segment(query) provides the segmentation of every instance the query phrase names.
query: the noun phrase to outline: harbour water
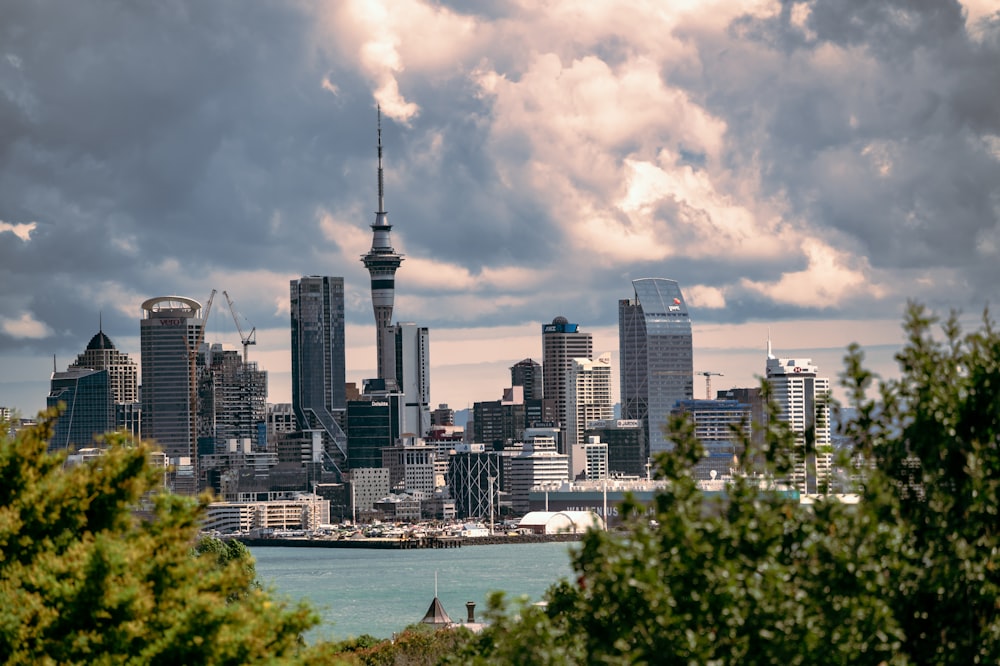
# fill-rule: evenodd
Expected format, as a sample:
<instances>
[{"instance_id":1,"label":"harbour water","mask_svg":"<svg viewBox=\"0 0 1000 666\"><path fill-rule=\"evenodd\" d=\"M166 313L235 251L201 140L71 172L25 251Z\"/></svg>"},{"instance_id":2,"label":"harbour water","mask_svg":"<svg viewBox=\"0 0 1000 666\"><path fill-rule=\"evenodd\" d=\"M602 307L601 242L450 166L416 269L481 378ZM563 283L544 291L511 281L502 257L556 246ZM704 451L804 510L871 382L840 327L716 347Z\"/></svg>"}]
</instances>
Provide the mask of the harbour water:
<instances>
[{"instance_id":1,"label":"harbour water","mask_svg":"<svg viewBox=\"0 0 1000 666\"><path fill-rule=\"evenodd\" d=\"M421 619L434 597L436 571L438 595L445 609L455 622L466 618L466 602L475 601L477 618L481 618L491 591L504 591L509 601L525 595L532 602L540 600L547 589L562 578L571 579L570 552L578 543L552 543L470 546L454 549L388 550L277 547L252 547L259 579L280 597L292 600L307 599L322 617L322 623L308 638L338 640L363 634L386 638Z\"/></svg>"}]
</instances>

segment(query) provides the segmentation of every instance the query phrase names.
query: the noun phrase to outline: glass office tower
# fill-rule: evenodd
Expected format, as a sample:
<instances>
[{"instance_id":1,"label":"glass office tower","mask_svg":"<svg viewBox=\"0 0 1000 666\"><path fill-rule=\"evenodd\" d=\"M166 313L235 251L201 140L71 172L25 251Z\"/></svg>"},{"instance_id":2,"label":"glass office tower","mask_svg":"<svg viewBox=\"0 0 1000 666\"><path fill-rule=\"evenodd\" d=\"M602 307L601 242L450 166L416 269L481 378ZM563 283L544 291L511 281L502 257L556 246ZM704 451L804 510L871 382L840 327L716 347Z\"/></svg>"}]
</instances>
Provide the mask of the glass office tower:
<instances>
[{"instance_id":1,"label":"glass office tower","mask_svg":"<svg viewBox=\"0 0 1000 666\"><path fill-rule=\"evenodd\" d=\"M619 301L619 339L622 418L643 420L651 455L670 447L663 433L671 411L678 401L693 399L693 353L691 323L682 293L676 281L662 278L641 278L632 281L635 294L634 300L624 299Z\"/></svg>"},{"instance_id":2,"label":"glass office tower","mask_svg":"<svg viewBox=\"0 0 1000 666\"><path fill-rule=\"evenodd\" d=\"M162 296L149 299L142 304L143 318L140 323L141 379L141 403L143 436L157 441L173 467L178 470L174 490L183 493L196 492L196 475L191 467L196 464L195 358L204 323L201 303L193 299L179 296Z\"/></svg>"},{"instance_id":3,"label":"glass office tower","mask_svg":"<svg viewBox=\"0 0 1000 666\"><path fill-rule=\"evenodd\" d=\"M323 447L326 454L325 462L334 464L339 472L346 470L347 439L341 426L346 408L346 389L344 311L344 283L342 277L310 276L290 281L291 348L292 362L292 406L300 430L320 430L323 434Z\"/></svg>"}]
</instances>

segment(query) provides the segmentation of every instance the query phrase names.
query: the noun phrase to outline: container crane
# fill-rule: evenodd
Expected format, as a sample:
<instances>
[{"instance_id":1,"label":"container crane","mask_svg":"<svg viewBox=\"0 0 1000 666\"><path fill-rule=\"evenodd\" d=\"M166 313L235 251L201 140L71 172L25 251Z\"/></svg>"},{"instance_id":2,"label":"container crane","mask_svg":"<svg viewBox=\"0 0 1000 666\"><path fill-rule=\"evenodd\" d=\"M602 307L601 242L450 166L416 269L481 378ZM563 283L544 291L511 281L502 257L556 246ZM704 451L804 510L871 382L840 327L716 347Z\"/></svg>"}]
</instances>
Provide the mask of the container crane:
<instances>
[{"instance_id":1,"label":"container crane","mask_svg":"<svg viewBox=\"0 0 1000 666\"><path fill-rule=\"evenodd\" d=\"M711 401L711 376L724 376L723 373L718 372L706 371L695 373L705 377L706 381L706 399Z\"/></svg>"},{"instance_id":2,"label":"container crane","mask_svg":"<svg viewBox=\"0 0 1000 666\"><path fill-rule=\"evenodd\" d=\"M243 361L245 366L248 362L248 346L256 344L255 333L256 329L253 326L248 333L244 333L232 301L225 289L223 292L228 304L235 324L239 333L243 347Z\"/></svg>"}]
</instances>

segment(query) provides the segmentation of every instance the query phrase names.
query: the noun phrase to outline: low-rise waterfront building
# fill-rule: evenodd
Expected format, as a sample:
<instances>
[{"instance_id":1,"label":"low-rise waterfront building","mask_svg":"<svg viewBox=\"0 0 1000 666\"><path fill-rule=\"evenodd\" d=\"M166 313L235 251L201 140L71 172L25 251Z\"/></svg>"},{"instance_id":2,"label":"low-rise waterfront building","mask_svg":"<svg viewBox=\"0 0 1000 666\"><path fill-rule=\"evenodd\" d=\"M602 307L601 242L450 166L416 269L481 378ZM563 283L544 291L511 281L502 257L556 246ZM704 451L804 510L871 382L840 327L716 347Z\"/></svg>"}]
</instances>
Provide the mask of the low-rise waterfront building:
<instances>
[{"instance_id":1,"label":"low-rise waterfront building","mask_svg":"<svg viewBox=\"0 0 1000 666\"><path fill-rule=\"evenodd\" d=\"M316 495L303 493L288 497L254 501L214 502L208 505L203 529L222 533L247 533L257 530L262 531L314 530L330 522L329 501Z\"/></svg>"}]
</instances>

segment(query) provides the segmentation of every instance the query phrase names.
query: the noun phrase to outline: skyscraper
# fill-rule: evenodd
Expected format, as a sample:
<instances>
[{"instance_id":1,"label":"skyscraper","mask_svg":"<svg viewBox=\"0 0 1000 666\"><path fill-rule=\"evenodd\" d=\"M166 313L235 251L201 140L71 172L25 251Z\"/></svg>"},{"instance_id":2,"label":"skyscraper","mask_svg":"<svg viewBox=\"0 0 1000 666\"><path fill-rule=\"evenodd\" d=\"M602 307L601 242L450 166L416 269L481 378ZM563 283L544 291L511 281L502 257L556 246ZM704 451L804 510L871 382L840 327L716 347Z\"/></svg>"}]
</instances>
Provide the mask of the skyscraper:
<instances>
[{"instance_id":1,"label":"skyscraper","mask_svg":"<svg viewBox=\"0 0 1000 666\"><path fill-rule=\"evenodd\" d=\"M372 299L376 328L376 339L378 378L386 378L391 371L391 353L387 346L386 330L391 324L394 301L394 276L403 258L392 247L390 235L392 227L389 223L384 206L384 188L380 115L379 110L377 151L378 157L378 206L374 223L370 225L373 232L373 240L371 250L361 258L370 275Z\"/></svg>"},{"instance_id":2,"label":"skyscraper","mask_svg":"<svg viewBox=\"0 0 1000 666\"><path fill-rule=\"evenodd\" d=\"M118 350L108 336L101 329L89 342L84 352L79 355L69 368L88 368L98 370L107 370L109 375L109 381L115 403L130 403L138 401L138 383L136 363L125 353Z\"/></svg>"},{"instance_id":3,"label":"skyscraper","mask_svg":"<svg viewBox=\"0 0 1000 666\"><path fill-rule=\"evenodd\" d=\"M425 327L420 327L413 323L399 323L386 329L391 335L386 339L391 339L394 343L391 356L394 360L394 369L387 377L395 380L397 388L403 395L404 414L403 419L403 432L423 438L430 429L429 348L429 330Z\"/></svg>"},{"instance_id":4,"label":"skyscraper","mask_svg":"<svg viewBox=\"0 0 1000 666\"><path fill-rule=\"evenodd\" d=\"M651 455L670 448L663 432L671 411L678 400L693 399L693 355L691 323L682 293L676 281L662 278L633 279L635 300L624 299L619 301L619 339L622 419L638 419L644 422Z\"/></svg>"},{"instance_id":5,"label":"skyscraper","mask_svg":"<svg viewBox=\"0 0 1000 666\"><path fill-rule=\"evenodd\" d=\"M564 316L556 316L550 324L542 325L543 377L543 390L545 398L554 400L556 418L564 429L567 423L567 385L574 358L592 359L593 353L592 334L580 332L578 324L570 323Z\"/></svg>"},{"instance_id":6,"label":"skyscraper","mask_svg":"<svg viewBox=\"0 0 1000 666\"><path fill-rule=\"evenodd\" d=\"M541 365L532 359L527 358L518 362L510 368L511 376L511 386L522 386L524 389L524 398L526 401L544 398L543 385L542 369Z\"/></svg>"},{"instance_id":7,"label":"skyscraper","mask_svg":"<svg viewBox=\"0 0 1000 666\"><path fill-rule=\"evenodd\" d=\"M574 479L585 470L586 460L583 450L585 442L585 430L590 421L613 419L613 407L611 395L611 365L610 354L602 354L599 359L577 358L573 359L567 387L567 421L565 429L566 450L569 455L570 478Z\"/></svg>"},{"instance_id":8,"label":"skyscraper","mask_svg":"<svg viewBox=\"0 0 1000 666\"><path fill-rule=\"evenodd\" d=\"M177 472L174 489L179 492L195 492L197 477L196 423L195 408L195 363L197 348L203 336L204 321L201 317L202 305L194 299L178 296L162 296L149 299L141 305L144 315L140 323L140 341L142 380L141 395L143 435L156 441Z\"/></svg>"},{"instance_id":9,"label":"skyscraper","mask_svg":"<svg viewBox=\"0 0 1000 666\"><path fill-rule=\"evenodd\" d=\"M818 376L818 369L809 358L789 359L777 358L772 353L770 340L767 341L766 378L771 387L773 399L781 409L779 418L787 422L795 437L794 463L791 482L802 493L821 493L832 472L833 456L830 433L830 379Z\"/></svg>"},{"instance_id":10,"label":"skyscraper","mask_svg":"<svg viewBox=\"0 0 1000 666\"><path fill-rule=\"evenodd\" d=\"M322 430L324 451L340 473L346 469L347 443L341 424L346 408L344 313L344 285L342 277L310 276L290 281L291 348L292 362L292 406L300 430Z\"/></svg>"}]
</instances>

